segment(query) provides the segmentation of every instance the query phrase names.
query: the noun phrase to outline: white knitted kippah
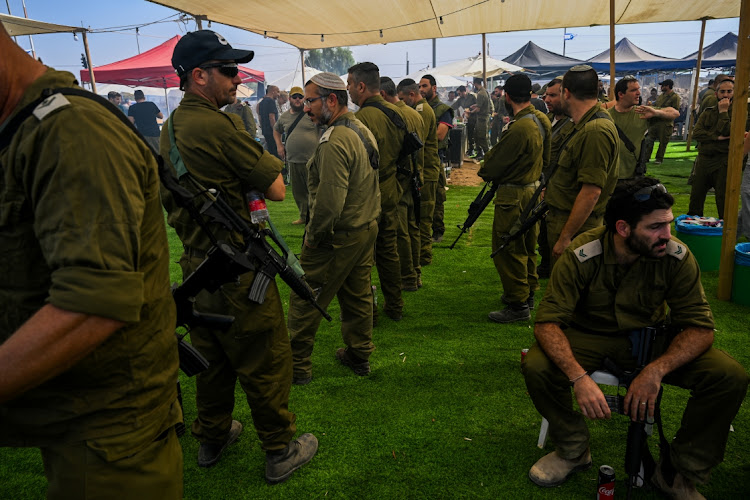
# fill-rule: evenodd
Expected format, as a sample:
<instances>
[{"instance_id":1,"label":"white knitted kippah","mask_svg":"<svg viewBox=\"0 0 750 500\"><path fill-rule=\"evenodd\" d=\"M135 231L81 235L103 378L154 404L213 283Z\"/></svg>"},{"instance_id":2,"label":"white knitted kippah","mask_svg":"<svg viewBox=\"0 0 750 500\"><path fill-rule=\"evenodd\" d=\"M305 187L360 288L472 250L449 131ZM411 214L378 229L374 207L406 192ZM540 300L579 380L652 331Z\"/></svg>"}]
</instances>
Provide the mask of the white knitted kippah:
<instances>
[{"instance_id":1,"label":"white knitted kippah","mask_svg":"<svg viewBox=\"0 0 750 500\"><path fill-rule=\"evenodd\" d=\"M310 81L323 88L334 90L347 90L347 84L337 75L333 73L327 72L322 72L311 77Z\"/></svg>"}]
</instances>

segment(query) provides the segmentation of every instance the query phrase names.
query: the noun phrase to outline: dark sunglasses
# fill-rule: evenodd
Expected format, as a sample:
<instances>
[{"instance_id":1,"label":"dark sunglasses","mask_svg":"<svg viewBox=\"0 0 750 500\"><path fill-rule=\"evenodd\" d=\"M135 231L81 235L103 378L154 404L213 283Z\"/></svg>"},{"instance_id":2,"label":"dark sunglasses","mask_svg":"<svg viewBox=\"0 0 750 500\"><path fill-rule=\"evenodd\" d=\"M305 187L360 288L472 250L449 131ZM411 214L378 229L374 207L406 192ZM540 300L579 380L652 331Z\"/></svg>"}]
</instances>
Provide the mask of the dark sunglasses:
<instances>
[{"instance_id":1,"label":"dark sunglasses","mask_svg":"<svg viewBox=\"0 0 750 500\"><path fill-rule=\"evenodd\" d=\"M303 95L299 94L296 94L289 96L294 99L303 99L304 97Z\"/></svg>"},{"instance_id":2,"label":"dark sunglasses","mask_svg":"<svg viewBox=\"0 0 750 500\"><path fill-rule=\"evenodd\" d=\"M660 183L654 185L642 188L634 193L633 194L634 199L639 202L644 202L650 199L655 191L657 191L663 194L667 194L667 189Z\"/></svg>"},{"instance_id":3,"label":"dark sunglasses","mask_svg":"<svg viewBox=\"0 0 750 500\"><path fill-rule=\"evenodd\" d=\"M229 78L234 78L239 74L239 69L236 63L216 63L207 65L199 66L199 68L204 69L217 68L221 74Z\"/></svg>"}]
</instances>

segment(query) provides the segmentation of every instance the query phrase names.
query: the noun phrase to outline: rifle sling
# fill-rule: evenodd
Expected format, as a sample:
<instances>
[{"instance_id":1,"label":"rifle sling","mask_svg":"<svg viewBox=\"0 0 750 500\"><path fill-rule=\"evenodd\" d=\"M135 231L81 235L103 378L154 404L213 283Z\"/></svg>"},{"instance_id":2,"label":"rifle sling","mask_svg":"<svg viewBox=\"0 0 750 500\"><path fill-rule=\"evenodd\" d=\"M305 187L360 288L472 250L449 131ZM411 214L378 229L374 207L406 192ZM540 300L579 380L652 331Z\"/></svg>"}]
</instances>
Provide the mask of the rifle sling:
<instances>
[{"instance_id":1,"label":"rifle sling","mask_svg":"<svg viewBox=\"0 0 750 500\"><path fill-rule=\"evenodd\" d=\"M305 114L304 112L300 111L297 117L291 125L288 131L286 131L286 139L288 142L288 140L292 133L295 129L297 125Z\"/></svg>"}]
</instances>

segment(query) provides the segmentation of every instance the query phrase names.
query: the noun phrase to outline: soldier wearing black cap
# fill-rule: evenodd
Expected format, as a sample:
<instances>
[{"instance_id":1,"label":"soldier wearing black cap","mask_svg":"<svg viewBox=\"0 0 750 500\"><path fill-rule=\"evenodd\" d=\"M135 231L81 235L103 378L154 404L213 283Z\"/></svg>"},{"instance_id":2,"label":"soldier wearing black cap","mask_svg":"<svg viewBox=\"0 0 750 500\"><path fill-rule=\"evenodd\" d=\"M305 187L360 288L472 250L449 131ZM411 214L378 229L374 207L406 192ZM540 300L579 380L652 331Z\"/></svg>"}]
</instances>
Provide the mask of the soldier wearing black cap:
<instances>
[{"instance_id":1,"label":"soldier wearing black cap","mask_svg":"<svg viewBox=\"0 0 750 500\"><path fill-rule=\"evenodd\" d=\"M506 104L514 118L504 128L499 142L487 154L478 174L486 180L492 180L500 184L496 195L492 237L493 251L500 245L501 237L509 233L519 218L524 207L530 202L539 183L543 167L549 161L550 149L550 123L546 116L535 108L530 102L532 91L530 79L524 74L510 76L505 85ZM536 226L494 257L494 264L500 276L503 287L503 301L508 305L505 309L489 313L489 319L499 323L525 321L530 318L530 305L533 309L534 292L539 288L536 270L536 243L538 230Z\"/></svg>"},{"instance_id":2,"label":"soldier wearing black cap","mask_svg":"<svg viewBox=\"0 0 750 500\"><path fill-rule=\"evenodd\" d=\"M266 478L271 485L284 481L298 468L310 460L318 448L314 435L306 434L291 442L296 431L295 415L287 409L292 379L292 357L278 288L272 280L262 304L250 302L247 295L256 273L250 272L239 277L238 283L226 284L213 294L204 291L196 297L196 308L204 312L235 316L230 330L224 332L204 327L191 329L191 343L210 361L210 367L196 377L198 416L192 426L192 433L201 443L198 455L198 466L209 467L217 463L226 447L238 439L243 424L232 419L235 383L238 379L246 395L258 436L267 455ZM219 108L234 101L239 78L237 63L252 60L253 51L233 49L221 35L209 30L187 33L176 45L172 60L186 94L178 109L173 112L161 135L160 152L171 168L170 153L178 152L190 174L204 186L217 189L224 199L248 224L252 224L246 197L252 191L263 193L268 200L282 201L286 193L281 174L282 162L263 149L246 131L238 115L221 112ZM168 222L175 228L186 250L179 260L184 276L188 276L201 264L211 243L184 209L177 206L168 191L162 189L163 202L169 214ZM219 239L244 247L241 236L216 225L212 228Z\"/></svg>"},{"instance_id":3,"label":"soldier wearing black cap","mask_svg":"<svg viewBox=\"0 0 750 500\"><path fill-rule=\"evenodd\" d=\"M649 128L646 144L648 153L647 158L651 157L655 141L659 140L659 147L656 154L655 161L656 164L662 164L666 148L674 129L674 119L664 118L655 118L653 123ZM673 89L674 83L672 79L667 79L659 83L661 87L662 93L656 100L653 107L660 108L664 108L671 107L677 110L680 110L680 97Z\"/></svg>"}]
</instances>

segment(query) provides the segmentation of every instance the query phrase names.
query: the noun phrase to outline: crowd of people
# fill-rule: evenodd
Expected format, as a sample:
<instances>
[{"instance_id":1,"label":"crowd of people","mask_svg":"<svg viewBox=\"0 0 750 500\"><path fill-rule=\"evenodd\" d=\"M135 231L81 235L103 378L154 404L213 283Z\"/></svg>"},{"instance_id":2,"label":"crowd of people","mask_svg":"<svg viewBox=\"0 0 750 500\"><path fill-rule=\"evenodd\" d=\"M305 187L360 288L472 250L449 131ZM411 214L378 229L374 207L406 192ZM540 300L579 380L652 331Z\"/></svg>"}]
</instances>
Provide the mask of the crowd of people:
<instances>
[{"instance_id":1,"label":"crowd of people","mask_svg":"<svg viewBox=\"0 0 750 500\"><path fill-rule=\"evenodd\" d=\"M368 61L350 67L346 81L327 71L288 91L289 109L280 113L275 101L282 91L271 87L258 108L266 149L253 136L256 125L236 96L239 63L251 61L254 51L235 49L219 34L207 29L186 34L177 44L171 60L186 96L155 137L151 125L159 114L139 101L127 111L130 123L80 91L72 75L45 67L25 54L0 26L0 72L7 83L0 91L0 162L3 166L0 243L7 256L0 291L5 312L0 333L0 446L41 447L50 498L86 498L118 491L130 497L182 498L182 452L175 426L183 419L176 389L178 354L174 334L176 315L169 284L169 255L162 205L184 248L178 263L186 280L215 252L247 247L246 235L219 224L208 224L159 176L156 153L184 192L220 197L249 228L262 228L250 210L259 199L277 203L286 197L283 167L287 163L305 237L299 261L322 309L338 298L343 346L331 354L357 377L370 375L378 315L370 274L375 267L384 299L381 310L392 321L405 321L403 293L420 293L423 267L433 263L434 221L445 200L445 165L455 110L463 107L482 165L478 175L497 184L492 243L506 307L488 315L496 323L527 321L536 307L535 338L521 368L533 403L548 424L555 450L530 467L529 478L539 486L555 486L592 464L585 419L609 418L609 405L590 375L608 356L624 369L633 369L632 335L646 328L667 326L670 332L629 388L624 404L633 421L653 417L662 381L692 391L681 425L651 480L656 487L675 498L702 498L696 488L722 460L730 425L747 391L748 373L726 353L713 348L713 319L693 253L670 234L673 198L659 181L637 170L644 130L676 117L671 96L653 107L640 105L638 81L627 76L617 83L615 104L608 110L600 103L599 80L591 66L576 66L537 90L525 74L513 75L490 95L480 78L473 81L475 96L460 87L454 103L442 103L433 75L393 82ZM196 311L234 317L227 330L201 323L190 330L193 346L209 363L196 377L196 416L190 431L199 443L197 464L214 467L244 428L233 416L236 382L243 390L266 459L265 478L270 485L282 482L315 457L319 442L310 432L297 436L296 416L289 408L290 387L314 382L313 349L322 314L292 290L286 318L279 289L272 278L259 301L251 299L254 281L263 277L259 261L248 255L249 271L211 292L203 289L193 297ZM701 144L695 179L706 178L725 149L732 82L725 78L701 113L696 130ZM501 249L499 244L542 196L550 211L545 221ZM547 241L542 260L551 278L538 308L533 296L539 285L536 250L540 230ZM581 410L572 409L571 388Z\"/></svg>"}]
</instances>

